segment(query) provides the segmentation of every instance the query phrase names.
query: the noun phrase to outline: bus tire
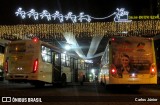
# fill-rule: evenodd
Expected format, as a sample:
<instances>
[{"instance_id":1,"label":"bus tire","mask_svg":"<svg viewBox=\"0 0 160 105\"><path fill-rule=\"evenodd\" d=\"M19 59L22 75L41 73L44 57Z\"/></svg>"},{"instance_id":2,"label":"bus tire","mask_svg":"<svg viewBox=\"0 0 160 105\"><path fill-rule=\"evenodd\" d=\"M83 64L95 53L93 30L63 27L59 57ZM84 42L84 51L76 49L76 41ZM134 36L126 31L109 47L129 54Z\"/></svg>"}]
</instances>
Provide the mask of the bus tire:
<instances>
[{"instance_id":1,"label":"bus tire","mask_svg":"<svg viewBox=\"0 0 160 105\"><path fill-rule=\"evenodd\" d=\"M66 74L63 73L61 77L61 85L62 87L66 87L67 84L66 79Z\"/></svg>"}]
</instances>

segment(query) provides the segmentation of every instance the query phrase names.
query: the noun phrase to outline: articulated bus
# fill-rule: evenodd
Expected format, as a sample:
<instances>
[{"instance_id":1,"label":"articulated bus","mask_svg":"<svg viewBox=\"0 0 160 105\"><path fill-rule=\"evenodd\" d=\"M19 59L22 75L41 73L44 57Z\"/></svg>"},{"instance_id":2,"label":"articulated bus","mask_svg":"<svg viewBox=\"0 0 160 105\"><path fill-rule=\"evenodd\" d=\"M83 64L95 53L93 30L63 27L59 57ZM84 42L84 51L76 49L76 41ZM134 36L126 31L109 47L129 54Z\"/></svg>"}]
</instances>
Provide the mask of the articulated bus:
<instances>
[{"instance_id":1,"label":"articulated bus","mask_svg":"<svg viewBox=\"0 0 160 105\"><path fill-rule=\"evenodd\" d=\"M52 45L45 42L41 41L36 38L32 39L34 40L27 40L13 41L6 46L5 53L5 79L12 82L28 82L36 86L37 87L43 86L47 83L53 84L58 83L62 85L62 86L66 86L67 81L68 82L72 82L78 80L78 66L82 59L78 58L78 57L68 53L64 53L64 51Z\"/></svg>"},{"instance_id":2,"label":"articulated bus","mask_svg":"<svg viewBox=\"0 0 160 105\"><path fill-rule=\"evenodd\" d=\"M104 54L101 59L101 69L99 78L99 82L105 85L106 86L116 86L114 85L122 86L126 86L132 88L130 89L134 89L138 90L142 84L157 84L157 73L156 60L155 56L154 43L153 38L133 37L116 37L118 38L113 38L109 39L108 43L105 50Z\"/></svg>"}]
</instances>

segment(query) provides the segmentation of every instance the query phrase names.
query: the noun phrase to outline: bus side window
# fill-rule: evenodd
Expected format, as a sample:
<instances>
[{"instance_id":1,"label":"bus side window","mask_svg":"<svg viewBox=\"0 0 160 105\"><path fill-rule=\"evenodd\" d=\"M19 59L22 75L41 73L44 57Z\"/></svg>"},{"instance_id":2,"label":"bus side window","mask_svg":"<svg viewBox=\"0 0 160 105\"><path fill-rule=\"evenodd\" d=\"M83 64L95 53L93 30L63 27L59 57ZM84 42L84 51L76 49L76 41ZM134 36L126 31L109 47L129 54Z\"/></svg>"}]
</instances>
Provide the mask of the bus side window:
<instances>
[{"instance_id":1,"label":"bus side window","mask_svg":"<svg viewBox=\"0 0 160 105\"><path fill-rule=\"evenodd\" d=\"M66 65L67 67L70 66L70 56L68 54L66 57Z\"/></svg>"},{"instance_id":2,"label":"bus side window","mask_svg":"<svg viewBox=\"0 0 160 105\"><path fill-rule=\"evenodd\" d=\"M0 53L4 53L5 47L4 47L0 45Z\"/></svg>"},{"instance_id":3,"label":"bus side window","mask_svg":"<svg viewBox=\"0 0 160 105\"><path fill-rule=\"evenodd\" d=\"M74 59L74 68L77 69L78 69L78 60L76 59Z\"/></svg>"},{"instance_id":4,"label":"bus side window","mask_svg":"<svg viewBox=\"0 0 160 105\"><path fill-rule=\"evenodd\" d=\"M42 46L41 49L42 60L45 62L51 63L51 49L44 46Z\"/></svg>"},{"instance_id":5,"label":"bus side window","mask_svg":"<svg viewBox=\"0 0 160 105\"><path fill-rule=\"evenodd\" d=\"M63 52L61 55L61 62L62 64L60 65L65 66L65 60L66 62L65 58L66 60L66 56Z\"/></svg>"},{"instance_id":6,"label":"bus side window","mask_svg":"<svg viewBox=\"0 0 160 105\"><path fill-rule=\"evenodd\" d=\"M60 66L60 60L61 58L59 53L53 52L53 63L58 66Z\"/></svg>"}]
</instances>

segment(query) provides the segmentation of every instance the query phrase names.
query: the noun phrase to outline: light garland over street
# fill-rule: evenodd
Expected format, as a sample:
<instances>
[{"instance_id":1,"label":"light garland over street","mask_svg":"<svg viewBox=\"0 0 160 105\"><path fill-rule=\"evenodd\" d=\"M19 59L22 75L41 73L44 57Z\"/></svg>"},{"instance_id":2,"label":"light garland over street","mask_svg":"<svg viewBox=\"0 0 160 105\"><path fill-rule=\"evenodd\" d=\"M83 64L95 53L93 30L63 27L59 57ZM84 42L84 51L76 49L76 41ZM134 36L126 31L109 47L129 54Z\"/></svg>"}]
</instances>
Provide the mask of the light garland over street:
<instances>
[{"instance_id":1,"label":"light garland over street","mask_svg":"<svg viewBox=\"0 0 160 105\"><path fill-rule=\"evenodd\" d=\"M123 22L105 22L85 23L74 23L54 24L37 24L27 25L23 24L15 25L0 25L0 39L2 39L13 38L10 36L14 36L14 38L21 39L36 37L38 37L41 39L59 39L64 38L63 35L63 33L68 32L73 32L73 36L74 34L76 38L90 37L99 36L115 37L113 36L146 36L150 37L160 34L160 20L140 20L142 21Z\"/></svg>"},{"instance_id":2,"label":"light garland over street","mask_svg":"<svg viewBox=\"0 0 160 105\"><path fill-rule=\"evenodd\" d=\"M31 11L26 12L20 8L15 12L16 16L20 16L22 19L29 18L33 18L34 20L43 19L47 19L48 21L55 20L59 20L60 24L32 24L28 25L24 24L12 25L0 25L0 39L12 39L14 40L19 39L23 39L37 37L41 39L62 39L64 38L63 33L67 32L71 32L77 38L91 37L100 36L114 37L115 36L137 36L141 37L142 36L146 36L151 37L160 34L160 20L158 19L152 20L154 19L148 20L150 19L144 20L135 20L137 21L128 20L128 14L130 13L123 8L117 8L116 11L118 12L115 12L108 16L100 18L93 17L85 14L82 12L77 16L70 12L69 11L67 15L63 15L58 11L52 14L50 13L46 10L44 10L40 13L37 12L33 9L29 10ZM92 19L102 20L103 19L107 19L113 16L114 16L113 20L115 21L111 22L91 22ZM70 20L74 23L66 23L63 21L67 21Z\"/></svg>"}]
</instances>

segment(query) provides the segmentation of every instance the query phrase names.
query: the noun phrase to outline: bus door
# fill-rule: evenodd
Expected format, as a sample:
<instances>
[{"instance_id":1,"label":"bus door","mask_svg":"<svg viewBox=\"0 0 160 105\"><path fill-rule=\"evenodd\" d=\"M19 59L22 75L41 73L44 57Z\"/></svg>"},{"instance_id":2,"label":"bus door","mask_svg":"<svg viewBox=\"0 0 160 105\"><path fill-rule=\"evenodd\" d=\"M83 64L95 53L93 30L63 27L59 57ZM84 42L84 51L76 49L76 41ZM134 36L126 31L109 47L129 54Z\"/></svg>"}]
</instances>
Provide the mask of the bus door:
<instances>
[{"instance_id":1,"label":"bus door","mask_svg":"<svg viewBox=\"0 0 160 105\"><path fill-rule=\"evenodd\" d=\"M74 59L74 64L73 77L75 82L78 82L78 59Z\"/></svg>"},{"instance_id":2,"label":"bus door","mask_svg":"<svg viewBox=\"0 0 160 105\"><path fill-rule=\"evenodd\" d=\"M52 65L52 71L53 69L52 76L52 81L57 82L61 80L61 54L57 52L52 52L52 60L53 58L52 62L53 60Z\"/></svg>"},{"instance_id":3,"label":"bus door","mask_svg":"<svg viewBox=\"0 0 160 105\"><path fill-rule=\"evenodd\" d=\"M75 78L74 75L73 75L75 71L74 64L74 58L72 57L71 56L70 61L71 73L71 78L74 83L75 81L74 82Z\"/></svg>"}]
</instances>

